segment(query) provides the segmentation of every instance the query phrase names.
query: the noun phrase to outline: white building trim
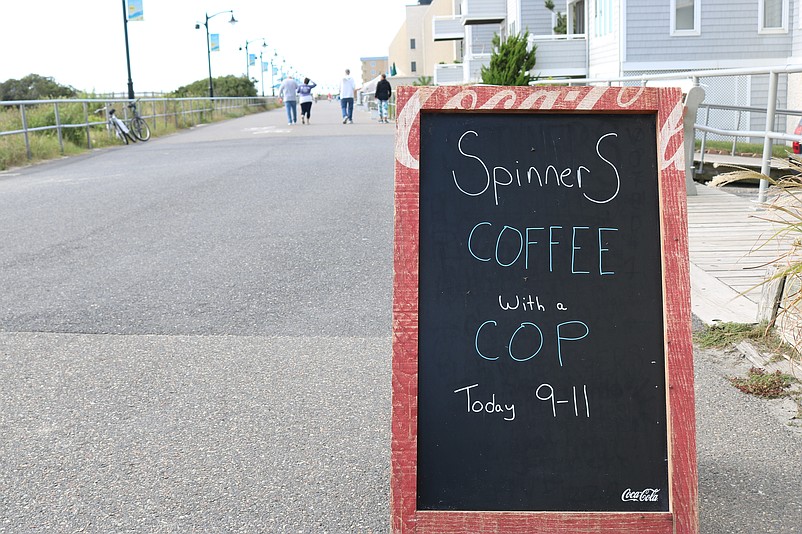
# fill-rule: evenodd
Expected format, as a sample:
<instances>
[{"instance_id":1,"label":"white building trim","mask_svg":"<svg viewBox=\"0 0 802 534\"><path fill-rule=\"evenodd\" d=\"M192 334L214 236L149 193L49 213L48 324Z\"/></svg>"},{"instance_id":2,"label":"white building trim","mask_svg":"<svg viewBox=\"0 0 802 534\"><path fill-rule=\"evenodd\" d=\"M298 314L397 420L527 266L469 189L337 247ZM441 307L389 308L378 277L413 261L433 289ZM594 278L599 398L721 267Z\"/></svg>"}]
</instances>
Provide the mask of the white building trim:
<instances>
[{"instance_id":1,"label":"white building trim","mask_svg":"<svg viewBox=\"0 0 802 534\"><path fill-rule=\"evenodd\" d=\"M678 62L628 62L622 63L622 71L627 72L659 71L661 70L674 71L697 70L728 69L747 68L763 68L776 66L779 61L775 58L767 58L765 59L753 59L749 60L739 59L716 60L712 61L704 60L697 60ZM786 63L788 66L800 64L799 58L787 58Z\"/></svg>"},{"instance_id":2,"label":"white building trim","mask_svg":"<svg viewBox=\"0 0 802 534\"><path fill-rule=\"evenodd\" d=\"M765 25L765 16L766 0L758 0L758 34L784 34L789 32L789 0L782 0L781 13L781 26L766 28Z\"/></svg>"},{"instance_id":3,"label":"white building trim","mask_svg":"<svg viewBox=\"0 0 802 534\"><path fill-rule=\"evenodd\" d=\"M678 4L686 3L689 0L671 0L670 9L670 36L697 36L701 35L701 6L702 0L693 0L693 6L694 10L693 17L694 22L693 29L676 29L676 15Z\"/></svg>"}]
</instances>

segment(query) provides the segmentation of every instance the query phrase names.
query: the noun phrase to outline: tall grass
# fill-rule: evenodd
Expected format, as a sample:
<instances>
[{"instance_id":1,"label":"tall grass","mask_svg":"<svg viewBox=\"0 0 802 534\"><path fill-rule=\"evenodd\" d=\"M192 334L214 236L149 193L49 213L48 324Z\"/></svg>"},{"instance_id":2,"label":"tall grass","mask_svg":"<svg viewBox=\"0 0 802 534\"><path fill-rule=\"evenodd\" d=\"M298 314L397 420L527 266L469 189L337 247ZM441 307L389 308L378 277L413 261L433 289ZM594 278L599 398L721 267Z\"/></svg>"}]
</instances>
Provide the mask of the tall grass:
<instances>
[{"instance_id":1,"label":"tall grass","mask_svg":"<svg viewBox=\"0 0 802 534\"><path fill-rule=\"evenodd\" d=\"M78 154L88 150L122 144L106 127L105 113L95 114L95 110L106 107L106 102L99 100L86 103L76 102L62 102L58 104L59 124L64 125L84 125L88 123L98 123L89 126L69 127L62 128L62 141L60 145L56 129L29 133L30 157L28 155L23 134L0 135L0 171L15 167L68 155ZM266 110L266 106L255 106L227 109L223 112L197 112L190 115L181 113L191 111L188 101L164 100L140 102L139 112L147 120L153 137L167 134L202 123L220 121ZM56 111L53 103L25 107L25 116L28 128L56 126ZM0 110L0 132L22 130L23 122L19 106L2 106ZM116 102L110 105L116 108L118 117L125 118L124 103ZM193 110L199 108L199 103L195 101Z\"/></svg>"},{"instance_id":2,"label":"tall grass","mask_svg":"<svg viewBox=\"0 0 802 534\"><path fill-rule=\"evenodd\" d=\"M742 180L766 180L771 186L767 201L753 217L772 223L775 229L773 233L766 238L766 243L779 242L784 252L766 264L773 268L773 273L762 284L778 281L784 281L784 295L777 315L770 327L776 326L779 334L796 350L792 357L799 362L802 351L802 157L792 153L783 163L788 165L784 175L775 179L753 170L741 168L714 178L710 185L719 186Z\"/></svg>"}]
</instances>

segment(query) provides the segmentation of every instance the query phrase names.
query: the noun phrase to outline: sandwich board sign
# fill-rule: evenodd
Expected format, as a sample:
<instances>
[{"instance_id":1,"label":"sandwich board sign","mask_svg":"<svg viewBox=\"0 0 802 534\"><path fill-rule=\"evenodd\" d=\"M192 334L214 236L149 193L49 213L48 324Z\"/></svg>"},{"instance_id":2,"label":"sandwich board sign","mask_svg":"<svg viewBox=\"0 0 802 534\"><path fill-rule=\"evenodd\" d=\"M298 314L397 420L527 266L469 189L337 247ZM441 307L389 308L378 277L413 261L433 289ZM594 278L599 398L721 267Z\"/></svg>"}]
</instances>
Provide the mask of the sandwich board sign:
<instances>
[{"instance_id":1,"label":"sandwich board sign","mask_svg":"<svg viewBox=\"0 0 802 534\"><path fill-rule=\"evenodd\" d=\"M613 87L403 87L399 89L395 157L395 223L393 329L391 531L415 533L477 532L581 532L694 533L698 531L695 429L681 91L673 88Z\"/></svg>"}]
</instances>

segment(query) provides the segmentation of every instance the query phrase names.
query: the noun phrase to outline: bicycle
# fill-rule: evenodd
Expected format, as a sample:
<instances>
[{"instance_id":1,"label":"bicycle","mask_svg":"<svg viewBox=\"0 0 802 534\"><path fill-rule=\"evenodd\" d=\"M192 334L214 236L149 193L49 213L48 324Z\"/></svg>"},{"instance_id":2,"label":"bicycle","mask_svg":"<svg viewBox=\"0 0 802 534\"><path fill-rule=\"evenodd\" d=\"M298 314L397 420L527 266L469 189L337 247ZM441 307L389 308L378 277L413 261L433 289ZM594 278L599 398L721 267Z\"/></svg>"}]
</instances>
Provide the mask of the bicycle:
<instances>
[{"instance_id":1,"label":"bicycle","mask_svg":"<svg viewBox=\"0 0 802 534\"><path fill-rule=\"evenodd\" d=\"M116 111L114 108L103 107L96 110L95 114L97 114L105 110L107 118L107 127L109 131L113 131L118 139L120 139L125 145L129 144L129 140L135 142L137 139L133 133L129 129L124 122L115 115Z\"/></svg>"},{"instance_id":2,"label":"bicycle","mask_svg":"<svg viewBox=\"0 0 802 534\"><path fill-rule=\"evenodd\" d=\"M132 117L129 121L130 130L138 140L143 141L143 142L149 140L151 135L150 129L147 123L139 114L137 107L137 103L140 100L138 99L133 102L129 103L128 106L132 113Z\"/></svg>"}]
</instances>

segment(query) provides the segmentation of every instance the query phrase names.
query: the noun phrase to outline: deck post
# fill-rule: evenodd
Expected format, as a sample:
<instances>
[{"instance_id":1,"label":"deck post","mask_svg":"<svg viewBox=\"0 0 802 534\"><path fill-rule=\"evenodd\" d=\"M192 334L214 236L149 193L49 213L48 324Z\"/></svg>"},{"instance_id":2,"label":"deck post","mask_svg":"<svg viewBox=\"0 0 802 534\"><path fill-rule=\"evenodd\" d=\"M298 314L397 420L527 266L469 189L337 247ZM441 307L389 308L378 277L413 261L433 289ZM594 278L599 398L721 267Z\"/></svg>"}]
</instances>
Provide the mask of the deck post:
<instances>
[{"instance_id":1,"label":"deck post","mask_svg":"<svg viewBox=\"0 0 802 534\"><path fill-rule=\"evenodd\" d=\"M684 133L685 165L685 172L686 192L688 196L697 195L694 178L694 170L693 166L694 160L695 142L694 125L699 104L704 100L705 93L704 89L695 84L685 96L684 107L684 119L683 123ZM694 81L698 84L698 78Z\"/></svg>"},{"instance_id":2,"label":"deck post","mask_svg":"<svg viewBox=\"0 0 802 534\"><path fill-rule=\"evenodd\" d=\"M778 81L779 73L772 69L769 74L769 84L768 101L766 115L766 124L762 159L761 172L764 176L770 176L770 164L772 156L772 147L773 141L769 134L774 130L776 110L776 105ZM766 200L766 196L769 182L765 179L761 179L759 187L758 204L762 205Z\"/></svg>"}]
</instances>

